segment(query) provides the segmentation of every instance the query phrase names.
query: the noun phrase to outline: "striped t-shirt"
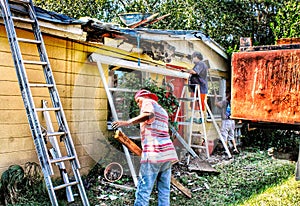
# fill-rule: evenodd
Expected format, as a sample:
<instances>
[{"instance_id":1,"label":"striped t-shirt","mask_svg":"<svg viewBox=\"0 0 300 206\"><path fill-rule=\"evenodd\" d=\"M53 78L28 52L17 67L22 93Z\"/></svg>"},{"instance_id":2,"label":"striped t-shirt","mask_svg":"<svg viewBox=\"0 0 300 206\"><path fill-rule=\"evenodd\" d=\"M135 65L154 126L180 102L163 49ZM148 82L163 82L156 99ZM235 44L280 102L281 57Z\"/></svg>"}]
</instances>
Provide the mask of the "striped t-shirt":
<instances>
[{"instance_id":1,"label":"striped t-shirt","mask_svg":"<svg viewBox=\"0 0 300 206\"><path fill-rule=\"evenodd\" d=\"M141 113L146 112L153 113L154 117L140 124L141 131L142 151L141 163L147 162L154 163L173 161L177 161L178 159L174 146L171 140L169 135L168 122L168 115L166 111L155 101L151 99L144 99L141 109Z\"/></svg>"}]
</instances>

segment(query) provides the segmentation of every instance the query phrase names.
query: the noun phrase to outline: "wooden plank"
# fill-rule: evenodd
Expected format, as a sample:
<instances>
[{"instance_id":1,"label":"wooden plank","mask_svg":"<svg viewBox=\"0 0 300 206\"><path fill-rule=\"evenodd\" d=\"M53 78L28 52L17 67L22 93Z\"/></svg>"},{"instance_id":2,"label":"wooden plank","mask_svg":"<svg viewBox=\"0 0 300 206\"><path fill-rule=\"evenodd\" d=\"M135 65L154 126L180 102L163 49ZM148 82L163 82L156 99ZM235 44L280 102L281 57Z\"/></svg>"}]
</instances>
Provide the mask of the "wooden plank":
<instances>
[{"instance_id":1,"label":"wooden plank","mask_svg":"<svg viewBox=\"0 0 300 206\"><path fill-rule=\"evenodd\" d=\"M154 13L156 14L152 14L152 15L148 17L143 20L142 20L139 22L135 24L130 26L130 28L135 28L152 20L157 16L160 14L158 13Z\"/></svg>"},{"instance_id":2,"label":"wooden plank","mask_svg":"<svg viewBox=\"0 0 300 206\"><path fill-rule=\"evenodd\" d=\"M124 145L132 152L136 155L139 156L141 156L142 152L142 149L138 146L126 135L121 131L119 130L118 129L115 133L114 138Z\"/></svg>"},{"instance_id":3,"label":"wooden plank","mask_svg":"<svg viewBox=\"0 0 300 206\"><path fill-rule=\"evenodd\" d=\"M42 32L45 33L57 36L66 38L67 37L70 39L85 41L86 39L86 33L81 29L80 25L74 26L75 25L64 24L66 25L60 24L47 22L45 21L39 20L39 24ZM31 24L22 22L17 22L16 24L15 22L15 27L18 28L23 29L32 30L32 28ZM3 20L1 17L0 22L0 24L3 24Z\"/></svg>"},{"instance_id":4,"label":"wooden plank","mask_svg":"<svg viewBox=\"0 0 300 206\"><path fill-rule=\"evenodd\" d=\"M171 176L171 182L173 186L174 186L178 189L184 194L188 197L191 198L192 198L192 195L190 190L186 188L179 182L178 181L174 176Z\"/></svg>"},{"instance_id":5,"label":"wooden plank","mask_svg":"<svg viewBox=\"0 0 300 206\"><path fill-rule=\"evenodd\" d=\"M0 110L1 113L0 118L0 124L24 124L28 123L27 119L27 115L26 114L25 109L20 109L22 110Z\"/></svg>"},{"instance_id":6,"label":"wooden plank","mask_svg":"<svg viewBox=\"0 0 300 206\"><path fill-rule=\"evenodd\" d=\"M26 136L24 137L18 137L2 138L1 141L1 145L3 145L0 149L0 154L7 153L18 152L31 150L35 150L34 144L32 140L31 136ZM2 161L1 164L3 163Z\"/></svg>"},{"instance_id":7,"label":"wooden plank","mask_svg":"<svg viewBox=\"0 0 300 206\"><path fill-rule=\"evenodd\" d=\"M151 21L145 23L148 25L148 24L152 24L157 22L171 15L169 12L168 14L161 16Z\"/></svg>"}]
</instances>

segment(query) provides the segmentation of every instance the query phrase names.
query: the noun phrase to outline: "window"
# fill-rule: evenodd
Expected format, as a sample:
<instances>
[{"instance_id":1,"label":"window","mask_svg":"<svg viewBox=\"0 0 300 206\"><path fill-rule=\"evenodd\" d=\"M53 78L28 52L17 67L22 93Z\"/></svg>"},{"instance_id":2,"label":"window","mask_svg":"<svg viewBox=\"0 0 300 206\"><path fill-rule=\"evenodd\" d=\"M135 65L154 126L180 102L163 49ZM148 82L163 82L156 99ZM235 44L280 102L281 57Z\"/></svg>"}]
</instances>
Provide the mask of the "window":
<instances>
[{"instance_id":1,"label":"window","mask_svg":"<svg viewBox=\"0 0 300 206\"><path fill-rule=\"evenodd\" d=\"M213 115L216 120L221 119L221 109L216 106L215 105L215 93L217 96L217 100L220 101L224 99L225 99L226 85L226 80L221 78L222 77L214 77L212 76L209 82L208 83L208 87L209 89L207 97L207 102L210 109ZM211 118L209 112L207 115L207 120L211 122Z\"/></svg>"},{"instance_id":2,"label":"window","mask_svg":"<svg viewBox=\"0 0 300 206\"><path fill-rule=\"evenodd\" d=\"M120 68L111 66L109 69L109 78L108 82L111 93L113 98L114 104L115 109L119 120L127 120L131 118L130 113L136 106L133 100L133 96L137 90L141 88L143 76L143 72L129 69L125 68ZM138 131L135 125L130 127L122 128L125 133L133 138L136 136L139 136L139 129ZM109 108L108 117L108 122L114 121L111 112L111 108Z\"/></svg>"}]
</instances>

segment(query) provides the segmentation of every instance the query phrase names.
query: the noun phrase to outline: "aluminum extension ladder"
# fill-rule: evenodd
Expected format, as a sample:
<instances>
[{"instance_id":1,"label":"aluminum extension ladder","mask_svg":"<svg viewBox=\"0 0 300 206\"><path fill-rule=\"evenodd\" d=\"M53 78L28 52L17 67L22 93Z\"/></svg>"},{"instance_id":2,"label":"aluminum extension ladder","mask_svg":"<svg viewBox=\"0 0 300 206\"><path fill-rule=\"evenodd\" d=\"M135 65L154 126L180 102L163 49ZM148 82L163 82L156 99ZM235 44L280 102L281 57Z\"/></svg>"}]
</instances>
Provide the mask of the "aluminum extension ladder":
<instances>
[{"instance_id":1,"label":"aluminum extension ladder","mask_svg":"<svg viewBox=\"0 0 300 206\"><path fill-rule=\"evenodd\" d=\"M200 86L196 84L193 93L190 92L189 85L185 84L183 87L179 101L179 106L176 113L174 121L183 126L185 130L184 131L187 141L188 146L192 148L198 149L205 150L206 156L208 158L210 157L208 145L207 133L206 128L206 122L204 114L202 107L200 95ZM220 130L212 113L205 99L204 104L205 108L209 114L216 130L219 138L221 141L229 158L233 157L232 156L226 144L221 135ZM199 111L194 109L197 102L199 105L200 119L201 117L202 122L194 123L194 119L196 118L195 112ZM192 144L192 138L199 138L203 140L200 145L196 144ZM198 124L198 131L194 131L194 124ZM184 114L180 116L181 109L184 109ZM187 162L189 165L189 156ZM201 130L201 133L197 132ZM193 96L190 95L193 94Z\"/></svg>"},{"instance_id":2,"label":"aluminum extension ladder","mask_svg":"<svg viewBox=\"0 0 300 206\"><path fill-rule=\"evenodd\" d=\"M32 0L24 0L16 1L0 0L2 14L10 46L18 80L34 143L46 185L52 205L58 205L58 201L55 192L57 190L66 189L68 201L73 201L74 198L72 190L73 186L77 186L82 203L82 205L88 206L89 204L85 190L79 171L80 166L65 116L49 62L39 25L35 12ZM18 38L14 22L20 22L32 25L32 39ZM40 61L24 60L21 50L25 46L29 47L35 44L40 58ZM30 67L39 69L35 73L39 71L44 74L44 78L38 82L28 80L26 69ZM55 170L51 164L57 164L63 180L63 183L59 185L54 185L51 178ZM46 132L41 123L43 122L39 118L43 114L37 115L42 112L46 116L47 114L55 116L56 121L53 125L58 129L56 131L51 127L50 118L46 118L47 128ZM38 102L41 102L41 97L33 96L34 93L50 94L46 97L51 102L50 107L42 106L38 108L34 105ZM22 18L12 15L12 6L16 6L24 8L28 13L28 17ZM56 138L60 138L61 143L59 145ZM48 139L51 145L45 145ZM68 179L72 174L72 180ZM67 169L67 165L72 168ZM70 172L69 176L65 173Z\"/></svg>"}]
</instances>

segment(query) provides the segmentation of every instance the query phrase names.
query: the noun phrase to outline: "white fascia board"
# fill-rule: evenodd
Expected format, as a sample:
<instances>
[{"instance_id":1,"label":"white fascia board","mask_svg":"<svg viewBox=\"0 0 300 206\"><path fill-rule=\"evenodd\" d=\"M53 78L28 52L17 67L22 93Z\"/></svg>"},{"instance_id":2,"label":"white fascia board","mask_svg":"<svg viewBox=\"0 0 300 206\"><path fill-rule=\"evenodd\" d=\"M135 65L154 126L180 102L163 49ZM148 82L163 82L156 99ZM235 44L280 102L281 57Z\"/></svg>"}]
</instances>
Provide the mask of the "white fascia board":
<instances>
[{"instance_id":1,"label":"white fascia board","mask_svg":"<svg viewBox=\"0 0 300 206\"><path fill-rule=\"evenodd\" d=\"M130 69L135 70L146 72L168 76L176 77L181 78L188 79L189 75L188 73L184 73L179 71L172 70L164 68L165 67L154 66L147 64L142 63L138 64L138 62L131 61L117 58L115 57L108 56L95 53L93 53L89 56L89 60L92 62L99 62L102 64L113 65Z\"/></svg>"},{"instance_id":2,"label":"white fascia board","mask_svg":"<svg viewBox=\"0 0 300 206\"><path fill-rule=\"evenodd\" d=\"M45 33L60 37L63 37L76 40L85 41L86 41L86 39L87 33L82 30L80 25L71 25L65 24L67 25L54 23L39 20L39 26L42 32ZM28 23L24 22L16 22L15 25L16 28L32 30L32 25ZM2 18L0 16L0 24L4 24L4 22Z\"/></svg>"}]
</instances>

